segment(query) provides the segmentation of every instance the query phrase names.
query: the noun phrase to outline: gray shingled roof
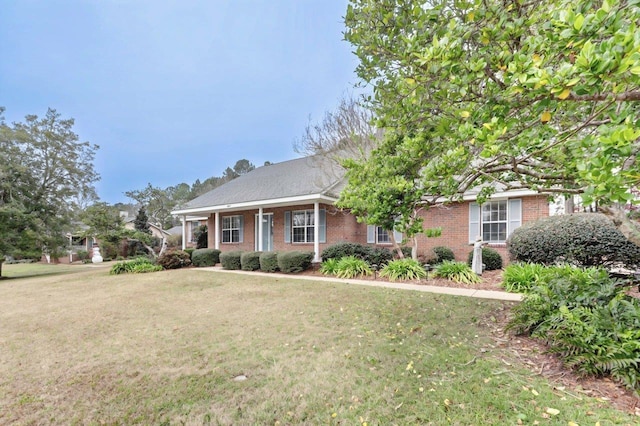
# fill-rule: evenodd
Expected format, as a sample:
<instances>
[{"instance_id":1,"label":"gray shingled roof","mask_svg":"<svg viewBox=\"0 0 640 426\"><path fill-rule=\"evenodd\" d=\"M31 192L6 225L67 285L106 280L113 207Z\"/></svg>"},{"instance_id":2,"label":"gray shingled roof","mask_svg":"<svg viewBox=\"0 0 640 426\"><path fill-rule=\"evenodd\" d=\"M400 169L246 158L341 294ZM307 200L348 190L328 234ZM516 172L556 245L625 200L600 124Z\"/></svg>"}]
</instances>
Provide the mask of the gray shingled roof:
<instances>
[{"instance_id":1,"label":"gray shingled roof","mask_svg":"<svg viewBox=\"0 0 640 426\"><path fill-rule=\"evenodd\" d=\"M232 180L194 199L182 206L179 210L203 209L209 207L256 201L275 200L284 198L317 194L337 198L343 186L344 170L325 156L312 156L287 161L257 168L250 172Z\"/></svg>"}]
</instances>

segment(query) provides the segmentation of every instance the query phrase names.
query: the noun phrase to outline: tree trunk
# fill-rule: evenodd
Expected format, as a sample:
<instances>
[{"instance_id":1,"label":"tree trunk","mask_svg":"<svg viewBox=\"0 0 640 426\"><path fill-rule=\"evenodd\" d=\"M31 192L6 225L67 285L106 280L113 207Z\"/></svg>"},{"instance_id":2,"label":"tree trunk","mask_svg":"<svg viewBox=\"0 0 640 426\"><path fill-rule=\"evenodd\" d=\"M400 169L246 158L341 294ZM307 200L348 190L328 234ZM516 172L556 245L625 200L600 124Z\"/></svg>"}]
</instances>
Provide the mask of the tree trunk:
<instances>
[{"instance_id":1,"label":"tree trunk","mask_svg":"<svg viewBox=\"0 0 640 426\"><path fill-rule=\"evenodd\" d=\"M0 259L0 278L2 278L2 265L4 261L4 259Z\"/></svg>"},{"instance_id":2,"label":"tree trunk","mask_svg":"<svg viewBox=\"0 0 640 426\"><path fill-rule=\"evenodd\" d=\"M637 226L628 216L626 211L622 208L613 206L607 207L599 206L599 211L604 214L612 220L614 224L627 239L638 246L640 246L640 231Z\"/></svg>"}]
</instances>

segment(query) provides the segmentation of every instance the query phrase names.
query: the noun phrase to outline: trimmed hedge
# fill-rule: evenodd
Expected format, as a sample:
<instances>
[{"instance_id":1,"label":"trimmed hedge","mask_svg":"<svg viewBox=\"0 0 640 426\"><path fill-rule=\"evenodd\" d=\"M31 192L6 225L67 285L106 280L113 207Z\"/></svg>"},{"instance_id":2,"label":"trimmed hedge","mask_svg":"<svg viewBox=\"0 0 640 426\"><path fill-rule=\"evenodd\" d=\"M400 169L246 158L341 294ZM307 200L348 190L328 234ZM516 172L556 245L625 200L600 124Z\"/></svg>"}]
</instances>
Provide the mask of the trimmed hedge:
<instances>
[{"instance_id":1,"label":"trimmed hedge","mask_svg":"<svg viewBox=\"0 0 640 426\"><path fill-rule=\"evenodd\" d=\"M260 256L262 252L258 252L252 251L254 252L245 252L241 254L241 269L247 271L254 271L260 269Z\"/></svg>"},{"instance_id":2,"label":"trimmed hedge","mask_svg":"<svg viewBox=\"0 0 640 426\"><path fill-rule=\"evenodd\" d=\"M381 247L374 247L356 243L344 242L334 244L328 247L322 252L321 256L323 260L333 259L334 258L339 260L344 257L351 256L364 260L371 265L377 265L381 267L393 259L393 254L389 249Z\"/></svg>"},{"instance_id":3,"label":"trimmed hedge","mask_svg":"<svg viewBox=\"0 0 640 426\"><path fill-rule=\"evenodd\" d=\"M514 231L507 241L507 246L512 260L517 261L537 263L549 265L559 262L564 262L579 266L603 266L615 264L623 264L629 267L634 267L640 264L640 248L626 239L623 235L605 215L592 213L578 213L569 215L551 216L524 225Z\"/></svg>"},{"instance_id":4,"label":"trimmed hedge","mask_svg":"<svg viewBox=\"0 0 640 426\"><path fill-rule=\"evenodd\" d=\"M204 267L213 266L220 262L221 251L216 249L197 249L192 251L191 258L192 264L197 267Z\"/></svg>"},{"instance_id":5,"label":"trimmed hedge","mask_svg":"<svg viewBox=\"0 0 640 426\"><path fill-rule=\"evenodd\" d=\"M180 250L172 250L164 253L157 259L157 263L165 269L177 269L189 266L191 262L189 254L184 251Z\"/></svg>"},{"instance_id":6,"label":"trimmed hedge","mask_svg":"<svg viewBox=\"0 0 640 426\"><path fill-rule=\"evenodd\" d=\"M259 257L260 270L264 272L274 272L278 271L278 263L277 259L278 253L276 252L262 252Z\"/></svg>"},{"instance_id":7,"label":"trimmed hedge","mask_svg":"<svg viewBox=\"0 0 640 426\"><path fill-rule=\"evenodd\" d=\"M184 251L189 254L190 258L192 255L192 253L196 250L193 248L185 248Z\"/></svg>"},{"instance_id":8,"label":"trimmed hedge","mask_svg":"<svg viewBox=\"0 0 640 426\"><path fill-rule=\"evenodd\" d=\"M495 250L491 248L487 247L482 247L482 262L485 266L485 270L489 271L502 269L503 265L503 260L500 254ZM469 253L467 262L470 267L472 264L473 258L473 249Z\"/></svg>"},{"instance_id":9,"label":"trimmed hedge","mask_svg":"<svg viewBox=\"0 0 640 426\"><path fill-rule=\"evenodd\" d=\"M231 251L229 252L222 252L219 256L221 265L224 269L233 270L241 270L241 261L242 251Z\"/></svg>"},{"instance_id":10,"label":"trimmed hedge","mask_svg":"<svg viewBox=\"0 0 640 426\"><path fill-rule=\"evenodd\" d=\"M292 251L284 252L278 253L277 258L278 266L281 272L286 273L292 273L301 272L309 268L314 255L314 252Z\"/></svg>"}]
</instances>

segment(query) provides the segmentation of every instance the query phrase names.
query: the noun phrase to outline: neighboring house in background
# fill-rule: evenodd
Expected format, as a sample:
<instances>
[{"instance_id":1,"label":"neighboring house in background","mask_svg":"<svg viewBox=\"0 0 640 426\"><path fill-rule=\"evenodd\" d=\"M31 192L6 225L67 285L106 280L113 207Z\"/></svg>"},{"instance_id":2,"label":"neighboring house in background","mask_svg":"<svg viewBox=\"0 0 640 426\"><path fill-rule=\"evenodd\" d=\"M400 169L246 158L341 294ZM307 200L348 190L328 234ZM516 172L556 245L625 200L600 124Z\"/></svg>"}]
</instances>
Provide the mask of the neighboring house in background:
<instances>
[{"instance_id":1,"label":"neighboring house in background","mask_svg":"<svg viewBox=\"0 0 640 426\"><path fill-rule=\"evenodd\" d=\"M171 235L167 230L164 230L157 226L148 222L149 228L153 237L161 238L165 238ZM124 225L125 229L134 230L135 228L135 218L125 217L124 220Z\"/></svg>"},{"instance_id":2,"label":"neighboring house in background","mask_svg":"<svg viewBox=\"0 0 640 426\"><path fill-rule=\"evenodd\" d=\"M338 242L350 242L391 247L391 238L387 231L379 227L358 223L355 216L334 206L345 183L344 171L333 162L323 156L312 156L260 167L229 182L193 200L172 213L183 218L183 248L192 219L206 217L208 228L208 246L219 250L270 251L309 250L315 253L314 261L319 261L323 249ZM482 235L484 241L506 256L506 239L511 232L522 224L549 215L547 196L530 191L498 192L481 206L475 202L476 196L472 193L465 194L463 201L422 211L425 227L442 227L442 236L437 239L419 235L418 255L433 257L432 248L436 246L447 246L453 250L457 259L464 260L477 236Z\"/></svg>"}]
</instances>

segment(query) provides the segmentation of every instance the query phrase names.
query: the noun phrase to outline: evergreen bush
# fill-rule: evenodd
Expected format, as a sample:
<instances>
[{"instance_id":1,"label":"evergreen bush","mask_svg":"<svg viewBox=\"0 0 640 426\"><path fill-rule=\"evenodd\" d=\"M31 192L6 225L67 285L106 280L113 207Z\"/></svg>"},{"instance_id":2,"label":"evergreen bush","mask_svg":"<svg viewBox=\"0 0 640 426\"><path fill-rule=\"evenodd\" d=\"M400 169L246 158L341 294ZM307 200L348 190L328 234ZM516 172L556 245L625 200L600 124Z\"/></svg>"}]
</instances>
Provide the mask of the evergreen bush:
<instances>
[{"instance_id":1,"label":"evergreen bush","mask_svg":"<svg viewBox=\"0 0 640 426\"><path fill-rule=\"evenodd\" d=\"M184 251L180 250L171 250L164 253L157 259L157 263L165 269L177 269L185 267L191 265L191 260L189 254Z\"/></svg>"},{"instance_id":2,"label":"evergreen bush","mask_svg":"<svg viewBox=\"0 0 640 426\"><path fill-rule=\"evenodd\" d=\"M220 253L219 257L221 265L224 269L233 270L241 270L241 259L242 251L231 251L229 252L224 252Z\"/></svg>"},{"instance_id":3,"label":"evergreen bush","mask_svg":"<svg viewBox=\"0 0 640 426\"><path fill-rule=\"evenodd\" d=\"M495 250L491 248L487 247L482 247L482 262L485 266L485 270L489 271L502 269L503 265L503 261L501 255ZM467 264L470 266L472 265L473 257L473 250L469 252Z\"/></svg>"},{"instance_id":4,"label":"evergreen bush","mask_svg":"<svg viewBox=\"0 0 640 426\"><path fill-rule=\"evenodd\" d=\"M221 251L216 249L192 249L191 257L191 261L194 266L199 267L206 267L213 266L220 262Z\"/></svg>"},{"instance_id":5,"label":"evergreen bush","mask_svg":"<svg viewBox=\"0 0 640 426\"><path fill-rule=\"evenodd\" d=\"M262 252L257 252L253 251L251 252L246 252L242 253L241 258L241 269L247 271L255 271L260 269L260 256Z\"/></svg>"},{"instance_id":6,"label":"evergreen bush","mask_svg":"<svg viewBox=\"0 0 640 426\"><path fill-rule=\"evenodd\" d=\"M432 249L435 255L435 258L430 259L429 263L433 265L440 264L446 261L455 261L455 256L453 252L450 248L443 246L437 246Z\"/></svg>"},{"instance_id":7,"label":"evergreen bush","mask_svg":"<svg viewBox=\"0 0 640 426\"><path fill-rule=\"evenodd\" d=\"M583 267L594 266L606 266L620 264L635 268L640 262L640 248L626 239L623 235L605 215L592 213L578 213L567 215L551 216L526 224L515 230L509 238L507 244L511 259L515 261L537 263L549 265L560 262L564 262Z\"/></svg>"},{"instance_id":8,"label":"evergreen bush","mask_svg":"<svg viewBox=\"0 0 640 426\"><path fill-rule=\"evenodd\" d=\"M314 255L314 252L292 251L278 253L277 260L279 269L284 273L294 273L301 272L309 268Z\"/></svg>"},{"instance_id":9,"label":"evergreen bush","mask_svg":"<svg viewBox=\"0 0 640 426\"><path fill-rule=\"evenodd\" d=\"M276 252L262 252L259 257L260 266L260 270L264 272L274 272L278 271L278 263L277 259L278 253Z\"/></svg>"},{"instance_id":10,"label":"evergreen bush","mask_svg":"<svg viewBox=\"0 0 640 426\"><path fill-rule=\"evenodd\" d=\"M389 249L382 247L374 247L356 243L344 242L331 245L322 252L322 260L335 259L340 259L349 256L354 256L365 261L370 265L377 265L381 267L393 259L393 254Z\"/></svg>"}]
</instances>

